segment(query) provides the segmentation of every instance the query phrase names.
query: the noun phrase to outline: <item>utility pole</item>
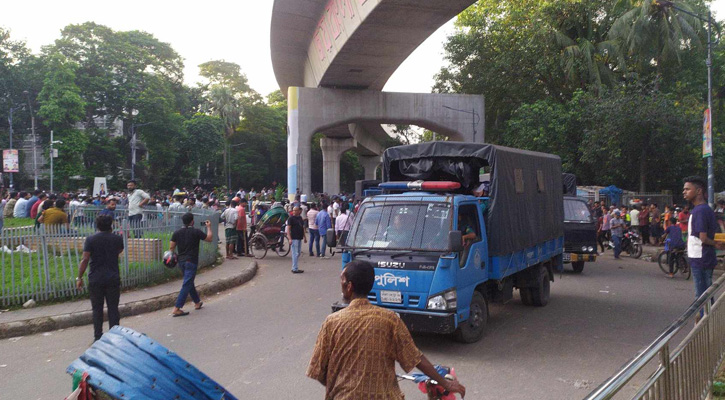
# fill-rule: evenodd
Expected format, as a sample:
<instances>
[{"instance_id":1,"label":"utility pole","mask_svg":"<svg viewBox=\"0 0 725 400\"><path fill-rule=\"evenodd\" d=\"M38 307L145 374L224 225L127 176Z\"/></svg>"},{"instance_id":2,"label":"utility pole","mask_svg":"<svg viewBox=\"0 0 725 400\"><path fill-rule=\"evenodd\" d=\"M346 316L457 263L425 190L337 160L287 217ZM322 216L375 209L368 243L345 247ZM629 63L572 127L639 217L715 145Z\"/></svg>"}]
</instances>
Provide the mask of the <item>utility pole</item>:
<instances>
[{"instance_id":1,"label":"utility pole","mask_svg":"<svg viewBox=\"0 0 725 400\"><path fill-rule=\"evenodd\" d=\"M444 105L442 107L450 110L464 113L473 115L472 116L472 136L473 142L475 142L476 130L476 123L477 123L476 119L477 117L480 121L480 117L479 115L475 110L473 107L471 111L466 110L458 109Z\"/></svg>"},{"instance_id":2,"label":"utility pole","mask_svg":"<svg viewBox=\"0 0 725 400\"><path fill-rule=\"evenodd\" d=\"M135 181L135 173L136 157L137 141L136 132L136 128L148 125L152 123L152 122L142 124L138 124L132 123L130 128L132 136L131 143L132 156L131 167L131 179Z\"/></svg>"},{"instance_id":3,"label":"utility pole","mask_svg":"<svg viewBox=\"0 0 725 400\"><path fill-rule=\"evenodd\" d=\"M712 50L712 27L713 23L712 14L709 10L706 18L700 14L689 11L679 7L671 1L663 0L654 0L659 5L665 7L671 7L676 10L693 17L708 24L708 29L707 33L708 41L708 51L706 63L708 74L708 85L707 90L708 106L708 110L710 122L710 130L712 130L713 115L712 114ZM714 147L714 138L711 133L710 141L712 149L707 157L707 171L708 193L707 200L710 207L714 208L715 204L714 169L713 151Z\"/></svg>"},{"instance_id":4,"label":"utility pole","mask_svg":"<svg viewBox=\"0 0 725 400\"><path fill-rule=\"evenodd\" d=\"M20 106L10 108L9 113L8 119L9 125L9 150L13 150L13 112L24 107L23 105L18 105ZM12 172L10 172L9 182L9 186L11 189L14 188L13 175L15 174Z\"/></svg>"},{"instance_id":5,"label":"utility pole","mask_svg":"<svg viewBox=\"0 0 725 400\"><path fill-rule=\"evenodd\" d=\"M713 119L712 116L712 40L711 36L712 30L712 19L711 12L708 12L708 56L706 62L708 73L708 108L710 116L710 130L712 130L712 123ZM713 154L712 150L707 158L708 190L708 204L713 208L715 207L714 169ZM714 139L713 135L711 133L711 144Z\"/></svg>"},{"instance_id":6,"label":"utility pole","mask_svg":"<svg viewBox=\"0 0 725 400\"><path fill-rule=\"evenodd\" d=\"M50 136L50 192L52 193L54 189L54 169L53 171L54 162L53 160L56 156L56 151L53 146L55 144L62 144L63 142L59 140L57 141L54 140L53 132L51 129Z\"/></svg>"},{"instance_id":7,"label":"utility pole","mask_svg":"<svg viewBox=\"0 0 725 400\"><path fill-rule=\"evenodd\" d=\"M28 90L22 91L26 96L31 117L31 128L33 144L33 162L34 184L34 189L37 190L38 188L38 181L37 160L37 156L36 152L37 142L35 132L35 124L33 111L29 94Z\"/></svg>"},{"instance_id":8,"label":"utility pole","mask_svg":"<svg viewBox=\"0 0 725 400\"><path fill-rule=\"evenodd\" d=\"M53 181L54 177L53 173L54 173L53 169L54 157L54 151L53 147L54 141L53 134L53 130L51 130L50 135L50 193L53 193L54 188L53 187Z\"/></svg>"}]
</instances>

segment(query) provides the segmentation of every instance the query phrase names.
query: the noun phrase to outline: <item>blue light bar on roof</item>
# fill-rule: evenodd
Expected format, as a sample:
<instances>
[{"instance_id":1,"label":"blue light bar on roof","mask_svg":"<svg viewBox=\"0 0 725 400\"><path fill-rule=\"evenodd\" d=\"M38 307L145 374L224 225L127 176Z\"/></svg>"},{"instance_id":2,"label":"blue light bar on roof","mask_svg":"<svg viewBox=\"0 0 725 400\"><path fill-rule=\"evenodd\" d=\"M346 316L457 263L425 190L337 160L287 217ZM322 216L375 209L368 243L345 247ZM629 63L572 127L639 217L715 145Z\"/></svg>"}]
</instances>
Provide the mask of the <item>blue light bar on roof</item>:
<instances>
[{"instance_id":1,"label":"blue light bar on roof","mask_svg":"<svg viewBox=\"0 0 725 400\"><path fill-rule=\"evenodd\" d=\"M458 189L462 186L459 182L445 181L426 181L418 180L420 181L405 182L407 181L388 182L380 183L379 186L384 189L391 190L416 190L439 191L445 191Z\"/></svg>"}]
</instances>

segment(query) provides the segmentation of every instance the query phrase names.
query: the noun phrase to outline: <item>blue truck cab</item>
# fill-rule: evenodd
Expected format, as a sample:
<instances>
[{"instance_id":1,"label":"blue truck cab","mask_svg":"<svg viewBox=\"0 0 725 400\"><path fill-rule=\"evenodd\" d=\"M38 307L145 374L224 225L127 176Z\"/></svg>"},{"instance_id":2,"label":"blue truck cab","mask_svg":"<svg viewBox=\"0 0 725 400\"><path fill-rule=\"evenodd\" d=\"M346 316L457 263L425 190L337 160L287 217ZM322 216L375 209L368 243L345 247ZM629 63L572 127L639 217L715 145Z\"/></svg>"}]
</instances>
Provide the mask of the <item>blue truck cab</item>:
<instances>
[{"instance_id":1,"label":"blue truck cab","mask_svg":"<svg viewBox=\"0 0 725 400\"><path fill-rule=\"evenodd\" d=\"M366 260L375 266L375 284L367 299L372 303L395 311L412 331L452 334L461 342L477 342L483 336L488 317L488 305L491 301L504 303L512 299L514 289L518 289L523 304L544 307L548 302L554 271L562 266L563 237L562 218L563 211L560 160L555 156L496 146L466 143L435 142L389 148L383 156L383 194L366 198L356 214L342 254L343 266L353 260ZM490 182L480 182L480 168L489 169ZM347 305L334 303L333 312Z\"/></svg>"}]
</instances>

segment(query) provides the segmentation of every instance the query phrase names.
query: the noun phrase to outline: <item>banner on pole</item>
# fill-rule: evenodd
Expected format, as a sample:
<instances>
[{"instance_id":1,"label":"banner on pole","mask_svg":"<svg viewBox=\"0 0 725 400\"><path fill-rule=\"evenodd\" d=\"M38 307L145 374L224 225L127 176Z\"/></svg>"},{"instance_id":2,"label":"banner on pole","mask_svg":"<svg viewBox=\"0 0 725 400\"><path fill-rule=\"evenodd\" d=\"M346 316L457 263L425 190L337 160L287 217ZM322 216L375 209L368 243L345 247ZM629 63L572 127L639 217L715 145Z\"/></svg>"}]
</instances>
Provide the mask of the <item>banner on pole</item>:
<instances>
[{"instance_id":1,"label":"banner on pole","mask_svg":"<svg viewBox=\"0 0 725 400\"><path fill-rule=\"evenodd\" d=\"M19 159L18 150L15 149L11 150L3 150L3 171L6 172L16 173L19 172Z\"/></svg>"},{"instance_id":2,"label":"banner on pole","mask_svg":"<svg viewBox=\"0 0 725 400\"><path fill-rule=\"evenodd\" d=\"M706 109L704 113L703 124L703 158L712 157L712 133L711 116L710 109Z\"/></svg>"},{"instance_id":3,"label":"banner on pole","mask_svg":"<svg viewBox=\"0 0 725 400\"><path fill-rule=\"evenodd\" d=\"M106 178L104 177L95 177L94 179L94 183L92 195L94 197L107 195L107 185Z\"/></svg>"}]
</instances>

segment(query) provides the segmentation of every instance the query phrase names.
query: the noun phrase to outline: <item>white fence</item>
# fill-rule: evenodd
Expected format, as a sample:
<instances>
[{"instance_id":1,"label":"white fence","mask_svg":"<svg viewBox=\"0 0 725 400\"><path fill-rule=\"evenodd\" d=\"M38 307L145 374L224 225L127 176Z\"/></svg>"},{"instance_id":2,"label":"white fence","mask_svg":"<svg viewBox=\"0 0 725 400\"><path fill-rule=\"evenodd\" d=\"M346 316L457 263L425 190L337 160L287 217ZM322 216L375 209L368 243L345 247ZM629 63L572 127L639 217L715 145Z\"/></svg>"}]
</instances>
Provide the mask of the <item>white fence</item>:
<instances>
[{"instance_id":1,"label":"white fence","mask_svg":"<svg viewBox=\"0 0 725 400\"><path fill-rule=\"evenodd\" d=\"M74 287L86 237L96 233L95 218L100 209L89 208L80 213L76 213L68 225L42 226L31 226L3 229L0 235L0 304L4 306L20 305L29 299L43 301L66 298L83 294ZM164 251L168 250L170 238L173 232L182 226L181 213L144 209L142 221L130 223L125 209L115 211L113 232L123 238L125 249L119 259L122 288L143 285L172 272L164 266L161 259ZM204 221L211 220L214 238L211 243L203 242L200 246L199 267L213 264L217 258L219 214L210 210L193 210L195 226L201 228Z\"/></svg>"}]
</instances>

